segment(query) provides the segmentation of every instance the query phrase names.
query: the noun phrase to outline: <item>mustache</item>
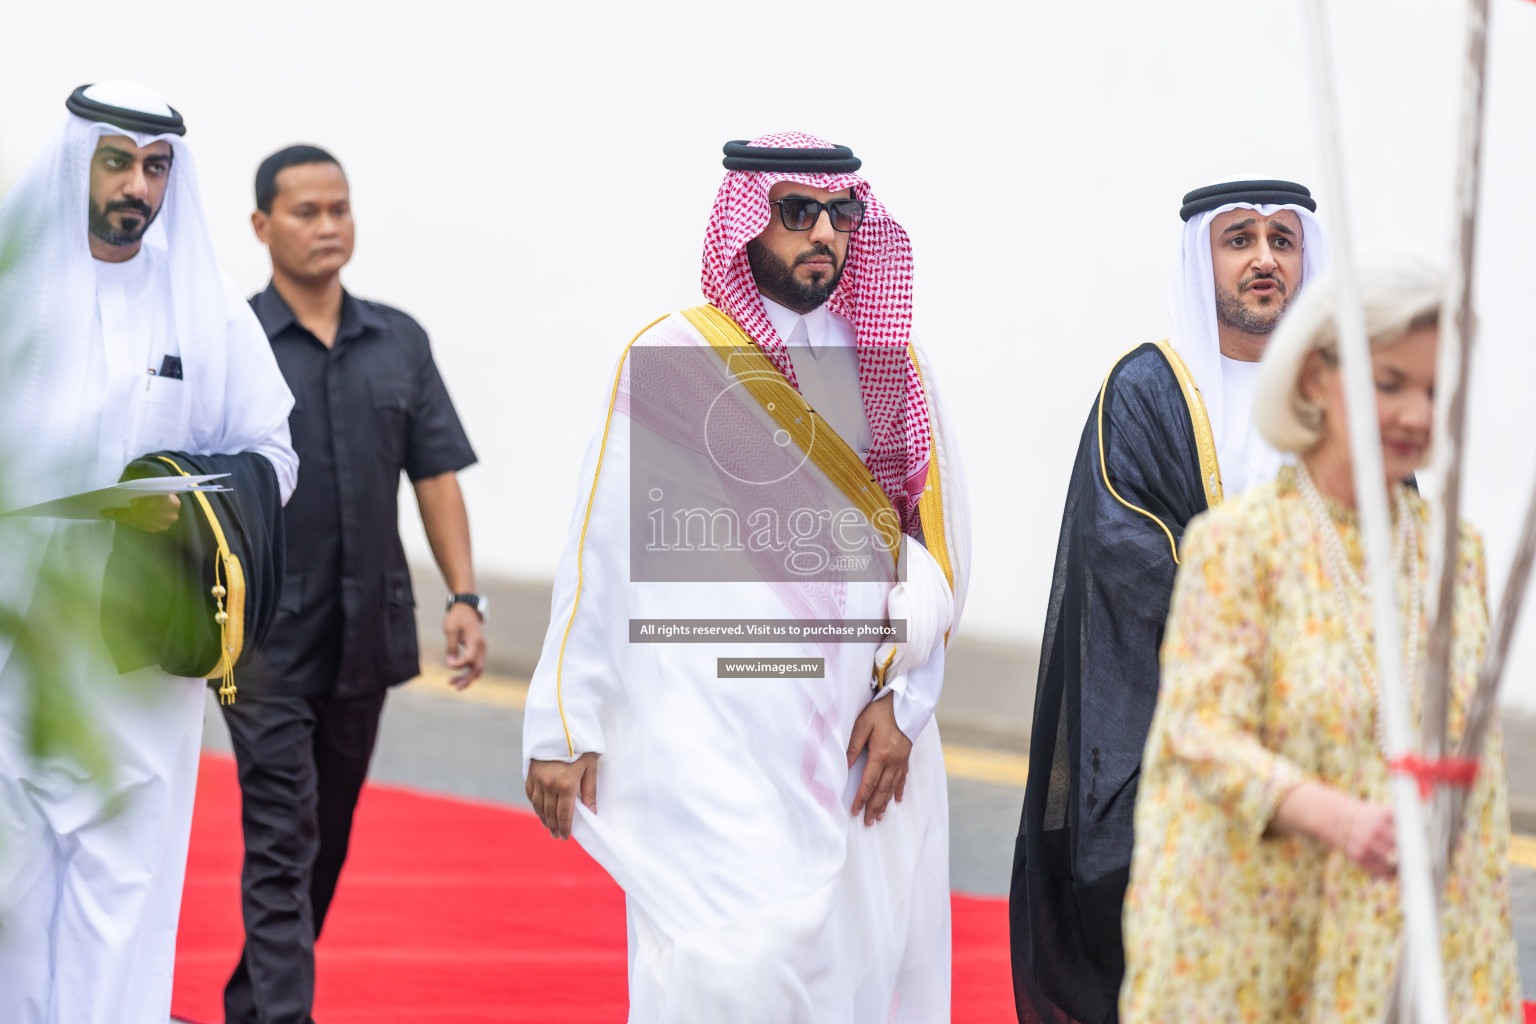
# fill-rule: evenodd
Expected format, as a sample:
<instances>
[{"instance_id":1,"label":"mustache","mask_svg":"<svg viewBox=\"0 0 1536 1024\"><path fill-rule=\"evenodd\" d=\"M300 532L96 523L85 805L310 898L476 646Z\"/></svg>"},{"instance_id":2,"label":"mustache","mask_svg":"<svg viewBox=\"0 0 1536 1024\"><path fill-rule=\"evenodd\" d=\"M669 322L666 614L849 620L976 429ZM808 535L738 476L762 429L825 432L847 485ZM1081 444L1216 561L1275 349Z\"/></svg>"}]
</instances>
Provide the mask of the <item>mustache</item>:
<instances>
[{"instance_id":1,"label":"mustache","mask_svg":"<svg viewBox=\"0 0 1536 1024\"><path fill-rule=\"evenodd\" d=\"M831 258L836 266L836 257L832 248L824 243L814 243L811 248L798 255L795 260L795 265L799 265L814 257L824 257Z\"/></svg>"},{"instance_id":2,"label":"mustache","mask_svg":"<svg viewBox=\"0 0 1536 1024\"><path fill-rule=\"evenodd\" d=\"M152 215L152 210L148 203L143 200L134 198L113 200L106 203L103 210L104 214L127 211L136 213L147 219Z\"/></svg>"},{"instance_id":3,"label":"mustache","mask_svg":"<svg viewBox=\"0 0 1536 1024\"><path fill-rule=\"evenodd\" d=\"M1239 291L1247 291L1256 282L1261 280L1271 282L1282 295L1287 293L1287 288L1283 280L1273 274L1259 273L1242 282L1239 287Z\"/></svg>"}]
</instances>

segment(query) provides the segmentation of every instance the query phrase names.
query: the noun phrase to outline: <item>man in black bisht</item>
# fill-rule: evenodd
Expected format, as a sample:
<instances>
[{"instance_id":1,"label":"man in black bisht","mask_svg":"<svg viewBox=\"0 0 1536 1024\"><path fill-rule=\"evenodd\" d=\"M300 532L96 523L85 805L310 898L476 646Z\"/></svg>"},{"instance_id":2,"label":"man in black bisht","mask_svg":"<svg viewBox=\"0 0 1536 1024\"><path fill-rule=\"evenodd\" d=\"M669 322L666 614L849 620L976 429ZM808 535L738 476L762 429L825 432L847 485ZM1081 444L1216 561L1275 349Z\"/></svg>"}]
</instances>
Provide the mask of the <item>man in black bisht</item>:
<instances>
[{"instance_id":1,"label":"man in black bisht","mask_svg":"<svg viewBox=\"0 0 1536 1024\"><path fill-rule=\"evenodd\" d=\"M1251 394L1264 348L1290 298L1326 264L1326 245L1307 189L1280 180L1239 180L1201 188L1184 196L1181 264L1169 302L1175 330L1171 342L1145 343L1118 359L1104 381L1083 432L1067 495L1043 637L1025 798L1013 869L1010 903L1011 949L1017 1014L1021 1024L1100 1024L1117 1021L1118 993L1124 970L1120 915L1131 861L1134 805L1141 759L1158 689L1158 656L1178 562L1178 544L1189 521L1223 498L1274 477L1281 459L1258 435L1251 422Z\"/></svg>"},{"instance_id":2,"label":"man in black bisht","mask_svg":"<svg viewBox=\"0 0 1536 1024\"><path fill-rule=\"evenodd\" d=\"M289 423L304 466L299 485L285 511L287 569L276 619L250 670L243 673L238 703L224 707L241 782L246 852L241 884L246 947L224 993L227 1024L309 1024L314 988L314 949L345 858L353 813L365 777L388 687L419 673L414 600L397 524L397 496L402 469L413 483L427 536L451 595L443 625L453 686L463 689L483 671L485 601L475 591L467 513L455 474L476 460L435 365L425 333L408 315L382 304L358 300L343 290L338 274L351 257L354 233L347 180L335 158L312 146L294 146L270 156L257 171L253 228L272 256L273 282L251 302L296 401Z\"/></svg>"}]
</instances>

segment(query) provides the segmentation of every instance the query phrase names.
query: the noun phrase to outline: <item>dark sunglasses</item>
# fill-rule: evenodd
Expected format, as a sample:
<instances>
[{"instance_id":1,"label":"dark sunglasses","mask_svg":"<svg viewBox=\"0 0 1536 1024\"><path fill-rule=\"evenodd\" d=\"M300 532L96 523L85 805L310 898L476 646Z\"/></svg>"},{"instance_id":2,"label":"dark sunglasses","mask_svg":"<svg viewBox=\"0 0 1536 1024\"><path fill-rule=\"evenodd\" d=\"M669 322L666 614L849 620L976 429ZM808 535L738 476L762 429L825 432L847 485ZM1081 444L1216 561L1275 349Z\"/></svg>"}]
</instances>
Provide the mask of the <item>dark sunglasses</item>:
<instances>
[{"instance_id":1,"label":"dark sunglasses","mask_svg":"<svg viewBox=\"0 0 1536 1024\"><path fill-rule=\"evenodd\" d=\"M828 213L833 229L838 232L847 233L855 231L861 226L866 207L862 201L845 198L823 203L807 197L791 196L769 204L778 206L782 223L785 228L792 231L808 231L817 223L823 210Z\"/></svg>"}]
</instances>

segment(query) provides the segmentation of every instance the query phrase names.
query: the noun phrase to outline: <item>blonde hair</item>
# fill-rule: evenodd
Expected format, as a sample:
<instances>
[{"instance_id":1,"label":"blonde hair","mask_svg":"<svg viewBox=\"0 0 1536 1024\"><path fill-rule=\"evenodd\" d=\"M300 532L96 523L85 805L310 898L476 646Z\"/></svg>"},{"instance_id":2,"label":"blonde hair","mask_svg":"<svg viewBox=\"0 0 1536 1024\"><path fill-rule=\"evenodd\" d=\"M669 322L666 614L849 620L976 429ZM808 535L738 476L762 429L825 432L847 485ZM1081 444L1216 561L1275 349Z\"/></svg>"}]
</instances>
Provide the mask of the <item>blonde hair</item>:
<instances>
[{"instance_id":1,"label":"blonde hair","mask_svg":"<svg viewBox=\"0 0 1536 1024\"><path fill-rule=\"evenodd\" d=\"M1319 350L1331 364L1337 361L1336 276L1331 270L1309 284L1287 311L1265 351L1254 395L1253 420L1261 435L1279 451L1298 453L1310 452L1325 436L1320 407L1301 395L1300 378L1308 353ZM1359 288L1372 350L1393 344L1412 331L1438 325L1445 288L1444 275L1415 257L1395 256L1369 259L1359 269Z\"/></svg>"}]
</instances>

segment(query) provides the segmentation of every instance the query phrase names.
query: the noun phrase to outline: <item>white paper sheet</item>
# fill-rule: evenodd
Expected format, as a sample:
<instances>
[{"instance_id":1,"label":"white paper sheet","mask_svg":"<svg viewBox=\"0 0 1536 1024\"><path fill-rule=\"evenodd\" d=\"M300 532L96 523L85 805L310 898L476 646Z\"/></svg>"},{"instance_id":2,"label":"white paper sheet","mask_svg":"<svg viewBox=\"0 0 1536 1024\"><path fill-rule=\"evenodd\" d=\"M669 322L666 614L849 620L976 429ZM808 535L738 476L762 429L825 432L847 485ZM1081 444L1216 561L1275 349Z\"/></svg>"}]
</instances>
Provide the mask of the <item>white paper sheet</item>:
<instances>
[{"instance_id":1,"label":"white paper sheet","mask_svg":"<svg viewBox=\"0 0 1536 1024\"><path fill-rule=\"evenodd\" d=\"M211 482L224 478L230 474L211 474L170 477L150 477L120 482L113 486L67 496L19 509L0 513L0 517L38 517L77 520L101 520L103 511L129 508L134 499L157 495L183 494L194 492L223 492L231 489Z\"/></svg>"}]
</instances>

